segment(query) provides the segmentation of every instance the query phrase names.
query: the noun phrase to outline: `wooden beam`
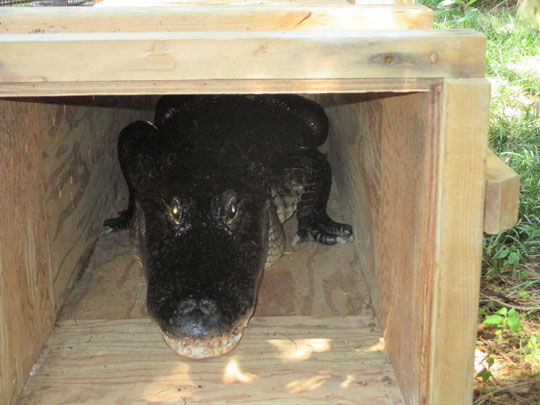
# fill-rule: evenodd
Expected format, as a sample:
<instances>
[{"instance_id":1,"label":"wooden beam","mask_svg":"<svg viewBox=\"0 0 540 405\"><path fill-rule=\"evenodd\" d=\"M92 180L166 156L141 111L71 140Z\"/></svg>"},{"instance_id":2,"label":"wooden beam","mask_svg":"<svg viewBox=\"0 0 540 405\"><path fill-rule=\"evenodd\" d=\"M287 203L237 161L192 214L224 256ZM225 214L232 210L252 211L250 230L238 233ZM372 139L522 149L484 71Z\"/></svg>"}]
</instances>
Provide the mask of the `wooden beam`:
<instances>
[{"instance_id":1,"label":"wooden beam","mask_svg":"<svg viewBox=\"0 0 540 405\"><path fill-rule=\"evenodd\" d=\"M44 187L43 152L46 141L42 127L43 119L49 120L48 111L39 109L32 103L0 100L0 180L0 371L0 404L14 404L18 394L23 387L34 363L53 326L55 317L48 229L48 220Z\"/></svg>"},{"instance_id":2,"label":"wooden beam","mask_svg":"<svg viewBox=\"0 0 540 405\"><path fill-rule=\"evenodd\" d=\"M488 150L486 165L487 170L486 177L486 191L485 208L484 231L489 234L496 234L509 229L515 225L518 219L520 184L520 176L512 169L508 166L490 150Z\"/></svg>"},{"instance_id":3,"label":"wooden beam","mask_svg":"<svg viewBox=\"0 0 540 405\"><path fill-rule=\"evenodd\" d=\"M440 156L436 224L436 249L434 258L432 302L432 312L427 314L425 346L422 351L427 355L424 366L422 390L426 395L430 404L472 404L473 382L473 363L476 338L478 306L482 253L482 241L485 182L485 166L489 113L489 83L484 79L459 80L447 79L444 84L442 95L443 103L439 149Z\"/></svg>"},{"instance_id":4,"label":"wooden beam","mask_svg":"<svg viewBox=\"0 0 540 405\"><path fill-rule=\"evenodd\" d=\"M227 403L260 404L330 403L331 402L399 405L403 403L390 362L384 352L384 342L380 342L380 331L374 326L372 316L324 317L258 317L252 319L239 346L229 355L203 361L181 359L165 345L156 325L147 319L119 320L86 320L62 322L52 335L38 362L37 372L30 378L19 404L85 404L108 403L144 404L157 402L166 403Z\"/></svg>"},{"instance_id":5,"label":"wooden beam","mask_svg":"<svg viewBox=\"0 0 540 405\"><path fill-rule=\"evenodd\" d=\"M164 82L160 81L145 80L134 83L121 81L112 83L104 81L88 82L59 82L9 83L0 82L0 94L7 97L22 96L50 96L109 95L168 94L231 94L284 93L347 93L370 92L424 92L429 91L431 85L442 82L440 79L418 79L414 78L392 79L363 79L302 79L294 80L290 79L220 80L173 80Z\"/></svg>"},{"instance_id":6,"label":"wooden beam","mask_svg":"<svg viewBox=\"0 0 540 405\"><path fill-rule=\"evenodd\" d=\"M318 5L282 4L226 6L202 4L184 6L158 7L135 7L95 8L73 7L53 8L45 7L23 8L4 8L1 12L0 34L86 33L91 32L132 32L225 31L268 31L389 29L430 29L433 23L433 11L423 6L384 5L350 6L345 3L327 2Z\"/></svg>"},{"instance_id":7,"label":"wooden beam","mask_svg":"<svg viewBox=\"0 0 540 405\"><path fill-rule=\"evenodd\" d=\"M113 91L117 83L130 83L136 90L138 81L155 81L166 86L168 81L188 80L327 79L413 78L482 77L485 71L485 35L469 30L445 31L432 30L382 31L221 32L135 33L71 34L0 34L0 81L4 83L51 83L109 81L109 89Z\"/></svg>"}]
</instances>

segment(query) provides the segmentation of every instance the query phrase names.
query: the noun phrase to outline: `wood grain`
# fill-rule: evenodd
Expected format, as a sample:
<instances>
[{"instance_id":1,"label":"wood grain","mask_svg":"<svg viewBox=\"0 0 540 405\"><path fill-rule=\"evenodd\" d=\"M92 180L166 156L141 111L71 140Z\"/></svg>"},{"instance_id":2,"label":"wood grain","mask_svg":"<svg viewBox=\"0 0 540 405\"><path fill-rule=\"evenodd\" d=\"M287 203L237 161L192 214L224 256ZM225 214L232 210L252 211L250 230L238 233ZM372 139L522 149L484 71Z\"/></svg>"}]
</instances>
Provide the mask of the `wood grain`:
<instances>
[{"instance_id":1,"label":"wood grain","mask_svg":"<svg viewBox=\"0 0 540 405\"><path fill-rule=\"evenodd\" d=\"M330 157L334 165L338 189L343 190L346 213L353 216L357 234L357 249L360 267L364 273L404 397L409 403L470 403L472 392L472 372L482 237L481 233L483 192L485 145L489 94L484 80L450 80L444 88L435 84L430 93L317 96L329 113L332 129ZM460 351L452 350L456 341ZM449 347L442 342L452 342Z\"/></svg>"},{"instance_id":2,"label":"wood grain","mask_svg":"<svg viewBox=\"0 0 540 405\"><path fill-rule=\"evenodd\" d=\"M473 80L446 80L443 90L443 107L444 115L441 121L440 177L437 216L436 253L435 260L433 309L430 334L426 348L429 352L430 368L425 374L429 377L428 401L432 403L472 403L473 365L476 336L482 253L482 239L488 123L489 111L489 82L483 79ZM451 350L440 342L452 342L452 347L460 350Z\"/></svg>"},{"instance_id":3,"label":"wood grain","mask_svg":"<svg viewBox=\"0 0 540 405\"><path fill-rule=\"evenodd\" d=\"M259 79L404 78L483 77L485 70L485 35L469 30L383 30L375 31L205 32L173 32L52 34L0 34L0 52L3 56L0 68L0 81L8 83L49 82L63 83L68 82L109 81L112 88L117 82L131 83L136 90L137 81L155 81L166 86L168 80Z\"/></svg>"},{"instance_id":4,"label":"wood grain","mask_svg":"<svg viewBox=\"0 0 540 405\"><path fill-rule=\"evenodd\" d=\"M34 362L52 327L57 309L62 305L65 295L86 263L101 230L101 223L106 215L110 215L114 190L120 178L116 165L116 135L123 125L150 112L131 110L132 105L122 108L121 98L112 103L100 99L80 98L76 100L52 99L0 100L0 109L4 118L0 126L0 198L0 235L0 354L2 374L2 404L14 398L22 387Z\"/></svg>"},{"instance_id":5,"label":"wood grain","mask_svg":"<svg viewBox=\"0 0 540 405\"><path fill-rule=\"evenodd\" d=\"M15 400L54 323L54 299L52 287L52 272L48 247L48 233L44 184L42 148L44 144L40 125L49 113L32 103L0 100L0 182L0 371L0 403L8 404Z\"/></svg>"},{"instance_id":6,"label":"wood grain","mask_svg":"<svg viewBox=\"0 0 540 405\"><path fill-rule=\"evenodd\" d=\"M265 31L374 29L430 29L433 23L433 12L429 8L418 5L383 5L351 6L346 3L327 2L319 5L280 4L228 6L224 4L208 5L200 4L169 7L165 8L152 6L146 7L116 7L112 8L100 7L87 8L77 7L51 8L46 7L22 8L7 8L2 11L0 34L7 33L12 34L23 33L27 34L101 32L158 32L201 31L202 26L206 32L215 31Z\"/></svg>"},{"instance_id":7,"label":"wood grain","mask_svg":"<svg viewBox=\"0 0 540 405\"><path fill-rule=\"evenodd\" d=\"M201 81L197 80L145 81L138 81L136 86L129 82L115 82L97 81L93 82L31 83L14 83L0 82L0 94L7 96L42 96L93 95L186 94L252 94L265 93L269 94L280 93L335 93L381 92L388 91L400 92L419 91L429 91L431 84L442 82L438 79L405 78L383 79L378 78L368 79L345 79L333 78L331 79L281 79L277 80L269 79L247 80L211 80Z\"/></svg>"},{"instance_id":8,"label":"wood grain","mask_svg":"<svg viewBox=\"0 0 540 405\"><path fill-rule=\"evenodd\" d=\"M432 264L426 262L426 256L433 247L430 222L435 212L429 209L434 194L433 173L436 154L433 150L433 123L432 112L440 106L432 103L433 89L431 93L351 95L319 96L329 115L332 129L330 155L338 190L343 193L346 213L354 218L357 252L360 258L359 265L370 288L371 295L405 399L410 403L421 403L420 385L425 377L422 373L422 353L425 343L424 329L426 320L425 311L431 305L425 289L429 287L429 274Z\"/></svg>"},{"instance_id":9,"label":"wood grain","mask_svg":"<svg viewBox=\"0 0 540 405\"><path fill-rule=\"evenodd\" d=\"M508 166L490 150L488 149L486 163L486 189L485 206L484 231L489 234L497 234L512 228L516 223L518 219L519 207L520 183L520 176L512 169Z\"/></svg>"},{"instance_id":10,"label":"wood grain","mask_svg":"<svg viewBox=\"0 0 540 405\"><path fill-rule=\"evenodd\" d=\"M308 403L321 404L403 404L390 363L383 352L384 344L380 339L380 333L371 317L355 316L325 318L307 317L259 317L252 320L240 344L230 355L202 361L191 361L180 358L164 344L156 326L148 320L131 320L103 321L95 320L62 322L52 335L37 364L36 370L20 400L20 404L149 403L207 403L286 404Z\"/></svg>"},{"instance_id":11,"label":"wood grain","mask_svg":"<svg viewBox=\"0 0 540 405\"><path fill-rule=\"evenodd\" d=\"M49 227L49 236L54 283L55 300L57 307L61 306L69 289L80 271L86 267L89 257L93 250L98 236L102 231L102 221L110 215L121 176L117 163L116 149L117 135L122 128L137 117L150 118L153 113L122 108L121 102L112 103L111 108L99 108L99 101L93 99L86 106L68 105L59 105L54 108L47 120L42 122L42 129L47 135L43 148L45 177L45 194Z\"/></svg>"}]
</instances>

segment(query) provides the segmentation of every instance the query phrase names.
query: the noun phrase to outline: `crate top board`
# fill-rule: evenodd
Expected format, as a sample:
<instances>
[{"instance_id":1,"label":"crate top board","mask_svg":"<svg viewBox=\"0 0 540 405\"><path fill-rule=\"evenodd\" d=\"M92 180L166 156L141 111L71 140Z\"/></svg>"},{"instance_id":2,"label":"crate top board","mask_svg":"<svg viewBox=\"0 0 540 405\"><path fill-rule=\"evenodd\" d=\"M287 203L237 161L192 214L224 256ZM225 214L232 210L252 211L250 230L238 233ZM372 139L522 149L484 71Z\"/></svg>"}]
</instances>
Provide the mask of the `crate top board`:
<instances>
[{"instance_id":1,"label":"crate top board","mask_svg":"<svg viewBox=\"0 0 540 405\"><path fill-rule=\"evenodd\" d=\"M344 1L314 0L307 2L264 2L260 4L241 2L227 4L178 2L159 3L168 7L146 6L145 0L137 0L141 6L127 6L128 0L106 0L96 7L32 8L0 8L0 96L30 96L122 94L298 92L425 91L435 81L447 78L477 78L485 75L485 36L472 30L432 30L432 11L422 6L410 5L355 5Z\"/></svg>"}]
</instances>

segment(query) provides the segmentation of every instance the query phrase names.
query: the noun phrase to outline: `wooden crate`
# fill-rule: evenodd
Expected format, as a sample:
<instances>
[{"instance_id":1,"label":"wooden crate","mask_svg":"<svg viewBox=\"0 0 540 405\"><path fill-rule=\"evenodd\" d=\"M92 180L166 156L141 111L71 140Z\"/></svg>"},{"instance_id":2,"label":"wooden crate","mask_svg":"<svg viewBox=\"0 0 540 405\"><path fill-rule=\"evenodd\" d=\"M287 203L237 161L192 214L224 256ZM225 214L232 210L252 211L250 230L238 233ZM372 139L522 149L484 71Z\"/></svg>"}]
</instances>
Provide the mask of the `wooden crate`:
<instances>
[{"instance_id":1,"label":"wooden crate","mask_svg":"<svg viewBox=\"0 0 540 405\"><path fill-rule=\"evenodd\" d=\"M111 0L91 9L0 9L0 196L0 403L12 403L20 394L20 403L72 403L177 401L211 403L357 403L464 404L472 402L473 363L484 216L489 86L484 77L485 37L471 30L431 31L432 13L416 5L365 5L326 0L303 2L161 3L164 7L134 6ZM144 308L144 278L129 252L124 235L100 237L102 221L124 205L126 194L115 156L116 135L123 126L136 119L151 119L156 95L185 93L303 93L323 104L332 122L328 149L336 185L335 212L354 224L356 244L333 250L309 244L287 254L276 267L265 273L257 312L241 345L229 356L209 361L187 362L176 357L161 342L156 327L148 322ZM500 215L507 203L497 203L486 209L494 232L511 225L513 216ZM497 202L515 194L515 176L505 174L504 187L493 187ZM503 184L491 176L490 185Z\"/></svg>"}]
</instances>

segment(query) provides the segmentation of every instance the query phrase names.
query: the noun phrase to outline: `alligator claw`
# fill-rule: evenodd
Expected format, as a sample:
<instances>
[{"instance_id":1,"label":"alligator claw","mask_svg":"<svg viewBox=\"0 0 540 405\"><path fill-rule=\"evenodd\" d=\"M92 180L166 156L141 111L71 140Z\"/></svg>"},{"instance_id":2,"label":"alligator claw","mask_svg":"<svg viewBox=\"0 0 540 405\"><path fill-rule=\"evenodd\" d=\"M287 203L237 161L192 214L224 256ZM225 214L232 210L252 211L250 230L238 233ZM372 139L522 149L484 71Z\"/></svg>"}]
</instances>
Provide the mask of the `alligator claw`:
<instances>
[{"instance_id":1,"label":"alligator claw","mask_svg":"<svg viewBox=\"0 0 540 405\"><path fill-rule=\"evenodd\" d=\"M346 224L337 223L329 219L328 222L317 223L307 226L299 225L299 230L293 238L292 243L293 246L299 243L309 241L315 241L326 245L345 244L354 242L354 234L350 225Z\"/></svg>"},{"instance_id":2,"label":"alligator claw","mask_svg":"<svg viewBox=\"0 0 540 405\"><path fill-rule=\"evenodd\" d=\"M115 229L109 226L106 226L105 224L104 229L101 233L101 235L106 235L111 233L114 232Z\"/></svg>"}]
</instances>

